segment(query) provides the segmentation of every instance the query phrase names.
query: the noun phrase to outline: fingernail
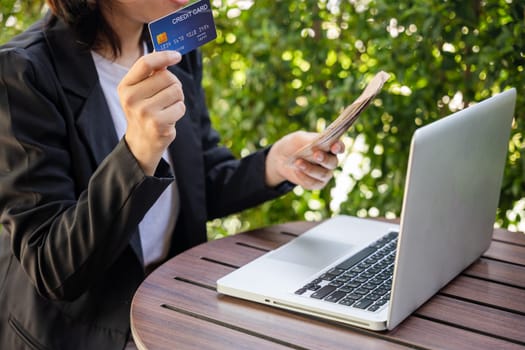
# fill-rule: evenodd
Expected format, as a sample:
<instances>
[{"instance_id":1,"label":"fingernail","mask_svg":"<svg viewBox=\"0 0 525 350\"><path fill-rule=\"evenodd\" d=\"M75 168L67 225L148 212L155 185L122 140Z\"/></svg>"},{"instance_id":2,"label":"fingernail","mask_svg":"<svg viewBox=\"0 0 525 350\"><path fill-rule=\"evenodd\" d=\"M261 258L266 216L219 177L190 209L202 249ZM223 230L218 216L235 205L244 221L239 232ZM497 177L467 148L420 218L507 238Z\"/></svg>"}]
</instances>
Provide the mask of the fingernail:
<instances>
[{"instance_id":1,"label":"fingernail","mask_svg":"<svg viewBox=\"0 0 525 350\"><path fill-rule=\"evenodd\" d=\"M175 60L180 60L181 58L181 54L177 51L168 51L170 52L170 56Z\"/></svg>"},{"instance_id":2,"label":"fingernail","mask_svg":"<svg viewBox=\"0 0 525 350\"><path fill-rule=\"evenodd\" d=\"M317 153L315 156L316 161L321 162L323 161L324 157L325 156L321 153Z\"/></svg>"},{"instance_id":3,"label":"fingernail","mask_svg":"<svg viewBox=\"0 0 525 350\"><path fill-rule=\"evenodd\" d=\"M296 167L303 171L306 170L306 165L303 163L305 162L299 161L296 162Z\"/></svg>"}]
</instances>

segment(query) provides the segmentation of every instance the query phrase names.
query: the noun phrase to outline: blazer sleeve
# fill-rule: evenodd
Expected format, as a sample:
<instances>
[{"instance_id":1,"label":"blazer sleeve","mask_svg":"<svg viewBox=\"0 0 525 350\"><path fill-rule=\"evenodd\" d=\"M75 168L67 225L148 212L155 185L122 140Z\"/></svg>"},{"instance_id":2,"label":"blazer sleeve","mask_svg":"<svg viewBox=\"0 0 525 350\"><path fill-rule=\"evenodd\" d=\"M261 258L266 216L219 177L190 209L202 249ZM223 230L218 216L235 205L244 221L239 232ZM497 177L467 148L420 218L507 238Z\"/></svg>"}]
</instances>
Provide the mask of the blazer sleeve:
<instances>
[{"instance_id":1,"label":"blazer sleeve","mask_svg":"<svg viewBox=\"0 0 525 350\"><path fill-rule=\"evenodd\" d=\"M82 294L115 260L127 246L131 235L146 211L172 180L167 169L158 177L146 177L123 140L92 173L87 188L78 193L73 173L73 159L77 156L70 148L71 117L67 117L66 102L51 65L45 59L25 49L0 49L0 221L3 231L10 236L11 249L39 293L47 298L72 300Z\"/></svg>"},{"instance_id":2,"label":"blazer sleeve","mask_svg":"<svg viewBox=\"0 0 525 350\"><path fill-rule=\"evenodd\" d=\"M263 149L240 159L236 158L229 149L220 145L220 139L219 135L212 125L206 105L205 93L202 87L202 61L200 51L196 50L188 56L186 66L191 72L196 83L195 94L195 99L200 107L198 114L206 177L206 188L207 208L209 219L220 217L244 210L280 196L290 191L295 185L289 182L284 182L273 189L265 185L265 166L266 158L269 148Z\"/></svg>"}]
</instances>

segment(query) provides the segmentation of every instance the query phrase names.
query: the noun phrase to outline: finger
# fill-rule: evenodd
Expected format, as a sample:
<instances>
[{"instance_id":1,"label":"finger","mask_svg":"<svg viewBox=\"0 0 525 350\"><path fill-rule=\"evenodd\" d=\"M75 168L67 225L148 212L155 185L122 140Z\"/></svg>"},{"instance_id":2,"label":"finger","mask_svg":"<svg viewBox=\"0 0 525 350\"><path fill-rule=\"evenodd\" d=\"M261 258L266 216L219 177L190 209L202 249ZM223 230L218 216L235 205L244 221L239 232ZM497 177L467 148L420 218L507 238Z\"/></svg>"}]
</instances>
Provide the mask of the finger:
<instances>
[{"instance_id":1,"label":"finger","mask_svg":"<svg viewBox=\"0 0 525 350\"><path fill-rule=\"evenodd\" d=\"M162 137L170 137L175 135L174 131L176 124L176 122L182 118L186 110L186 108L183 102L180 101L157 113L156 118L152 119L149 119L147 124L151 127L155 129L155 133Z\"/></svg>"},{"instance_id":2,"label":"finger","mask_svg":"<svg viewBox=\"0 0 525 350\"><path fill-rule=\"evenodd\" d=\"M326 168L303 160L298 160L296 163L296 167L302 172L310 178L323 182L328 182L331 178L333 174L332 170Z\"/></svg>"},{"instance_id":3,"label":"finger","mask_svg":"<svg viewBox=\"0 0 525 350\"><path fill-rule=\"evenodd\" d=\"M172 126L183 117L186 111L186 105L181 101L179 101L167 107L158 113L158 117L160 121L167 124Z\"/></svg>"},{"instance_id":4,"label":"finger","mask_svg":"<svg viewBox=\"0 0 525 350\"><path fill-rule=\"evenodd\" d=\"M127 75L124 77L123 82L126 85L134 85L151 76L154 72L175 64L181 61L181 55L176 51L168 50L166 51L154 52L140 58L134 65Z\"/></svg>"},{"instance_id":5,"label":"finger","mask_svg":"<svg viewBox=\"0 0 525 350\"><path fill-rule=\"evenodd\" d=\"M314 162L325 168L330 170L334 170L337 166L338 165L338 161L337 156L336 156L332 153L331 153L318 150L314 152L313 157Z\"/></svg>"},{"instance_id":6,"label":"finger","mask_svg":"<svg viewBox=\"0 0 525 350\"><path fill-rule=\"evenodd\" d=\"M150 104L160 110L164 109L179 101L184 102L184 94L181 86L177 84L174 84L163 89L159 91L154 95L146 99L146 103Z\"/></svg>"},{"instance_id":7,"label":"finger","mask_svg":"<svg viewBox=\"0 0 525 350\"><path fill-rule=\"evenodd\" d=\"M301 170L298 169L294 171L297 179L297 184L304 188L304 189L311 190L316 190L321 189L325 186L327 182L325 181L321 181L315 178L313 178L309 176Z\"/></svg>"},{"instance_id":8,"label":"finger","mask_svg":"<svg viewBox=\"0 0 525 350\"><path fill-rule=\"evenodd\" d=\"M337 141L337 142L332 145L331 144L330 151L334 154L340 154L344 152L345 148L345 147L344 143L340 140Z\"/></svg>"},{"instance_id":9,"label":"finger","mask_svg":"<svg viewBox=\"0 0 525 350\"><path fill-rule=\"evenodd\" d=\"M131 89L137 88L137 93L142 93L145 98L149 98L157 94L165 89L172 88L179 88L181 92L182 85L180 81L174 74L167 70L161 70L154 73L148 78L144 80L139 84L134 85Z\"/></svg>"}]
</instances>

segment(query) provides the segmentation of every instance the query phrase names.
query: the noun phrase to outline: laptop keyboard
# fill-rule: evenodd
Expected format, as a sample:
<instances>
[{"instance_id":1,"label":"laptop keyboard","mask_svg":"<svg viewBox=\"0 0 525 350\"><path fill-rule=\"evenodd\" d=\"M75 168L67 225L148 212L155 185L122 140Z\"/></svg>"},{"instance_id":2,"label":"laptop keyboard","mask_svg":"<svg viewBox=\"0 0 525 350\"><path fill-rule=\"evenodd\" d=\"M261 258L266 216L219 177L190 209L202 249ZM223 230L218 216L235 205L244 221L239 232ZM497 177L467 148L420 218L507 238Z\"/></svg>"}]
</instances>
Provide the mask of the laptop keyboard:
<instances>
[{"instance_id":1,"label":"laptop keyboard","mask_svg":"<svg viewBox=\"0 0 525 350\"><path fill-rule=\"evenodd\" d=\"M373 312L378 310L389 301L397 242L398 232L390 232L343 262L322 274L296 291L295 294L309 297Z\"/></svg>"}]
</instances>

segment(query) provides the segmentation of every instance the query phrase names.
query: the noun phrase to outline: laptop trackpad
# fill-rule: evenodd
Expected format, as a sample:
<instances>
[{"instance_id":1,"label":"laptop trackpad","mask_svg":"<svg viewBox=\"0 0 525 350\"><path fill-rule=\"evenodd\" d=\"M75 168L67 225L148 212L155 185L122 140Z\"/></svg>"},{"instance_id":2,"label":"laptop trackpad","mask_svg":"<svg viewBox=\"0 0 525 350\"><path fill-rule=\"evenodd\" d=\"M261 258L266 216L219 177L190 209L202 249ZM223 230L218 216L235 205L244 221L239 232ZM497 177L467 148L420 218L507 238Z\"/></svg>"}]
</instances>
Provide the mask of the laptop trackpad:
<instances>
[{"instance_id":1,"label":"laptop trackpad","mask_svg":"<svg viewBox=\"0 0 525 350\"><path fill-rule=\"evenodd\" d=\"M271 253L271 258L296 264L316 268L323 268L350 251L353 245L350 245L335 241L324 240L317 238L314 239L305 237L300 237L300 239L296 239L284 246L276 250Z\"/></svg>"}]
</instances>

